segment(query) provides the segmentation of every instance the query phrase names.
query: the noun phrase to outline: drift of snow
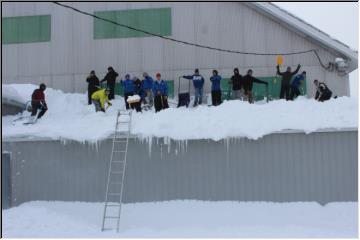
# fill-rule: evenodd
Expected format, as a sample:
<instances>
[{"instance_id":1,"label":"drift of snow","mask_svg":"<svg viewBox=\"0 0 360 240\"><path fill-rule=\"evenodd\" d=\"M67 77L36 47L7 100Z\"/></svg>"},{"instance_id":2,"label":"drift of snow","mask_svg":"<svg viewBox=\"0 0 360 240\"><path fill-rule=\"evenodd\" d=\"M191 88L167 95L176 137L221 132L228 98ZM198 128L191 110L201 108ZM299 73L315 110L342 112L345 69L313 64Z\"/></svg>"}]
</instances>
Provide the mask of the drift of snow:
<instances>
[{"instance_id":1,"label":"drift of snow","mask_svg":"<svg viewBox=\"0 0 360 240\"><path fill-rule=\"evenodd\" d=\"M230 137L246 137L250 139L257 139L271 133L286 130L297 130L309 133L323 129L357 128L357 111L358 107L356 98L342 97L322 103L304 97L300 97L294 101L277 100L266 103L262 102L251 104L237 100L226 101L218 107L199 106L195 108L170 108L155 114L153 110L140 113L133 112L131 133L148 140L152 137L167 137L175 140L206 139L220 140ZM112 101L113 105L105 112L95 112L94 106L87 104L87 94L72 94L48 88L45 92L49 110L35 125L24 125L20 122L11 123L17 116L8 116L2 117L2 130L3 137L48 137L54 139L65 139L94 142L109 137L114 131L117 109L125 109L123 97L118 97ZM8 89L15 89L23 99L30 99L31 94L37 86L29 84L13 84L2 86Z\"/></svg>"},{"instance_id":2,"label":"drift of snow","mask_svg":"<svg viewBox=\"0 0 360 240\"><path fill-rule=\"evenodd\" d=\"M357 203L332 203L322 206L313 202L283 203L247 202L211 202L188 200L178 200L176 201L128 204L124 204L122 210L120 232L112 231L101 232L101 225L103 209L103 203L65 202L29 202L7 210L3 210L3 231L4 237L29 237L33 238L44 237L52 238L75 237L89 237L93 238L106 237L171 237L222 237L291 238L339 237L344 238L357 237L358 220L357 215L358 210ZM108 223L107 227L114 228L116 221L114 219L113 225Z\"/></svg>"}]
</instances>

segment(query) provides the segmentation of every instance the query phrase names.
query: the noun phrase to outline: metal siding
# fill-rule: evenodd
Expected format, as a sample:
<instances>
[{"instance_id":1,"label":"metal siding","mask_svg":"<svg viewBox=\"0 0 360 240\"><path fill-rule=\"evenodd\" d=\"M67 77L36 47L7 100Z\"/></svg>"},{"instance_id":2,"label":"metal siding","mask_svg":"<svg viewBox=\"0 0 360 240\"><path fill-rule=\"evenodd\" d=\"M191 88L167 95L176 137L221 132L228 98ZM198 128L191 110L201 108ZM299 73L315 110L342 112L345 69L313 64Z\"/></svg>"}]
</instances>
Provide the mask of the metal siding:
<instances>
[{"instance_id":1,"label":"metal siding","mask_svg":"<svg viewBox=\"0 0 360 240\"><path fill-rule=\"evenodd\" d=\"M206 80L205 91L210 92L210 83L209 79L212 69L218 69L220 74L224 77L230 77L234 67L239 67L241 73L245 73L249 68L253 68L255 76L271 76L276 74L275 66L276 60L275 56L248 56L224 53L187 46L152 37L140 38L93 40L93 19L49 3L25 3L4 3L4 16L39 15L50 14L52 19L52 29L51 42L47 43L3 45L4 52L2 66L4 70L3 83L18 83L27 81L38 84L40 78L51 87L58 87L67 92L85 92L86 88L84 83L85 79L80 81L76 76L86 76L90 70L96 70L100 78L104 76L107 66L112 65L122 76L127 72L140 76L144 70L153 75L157 72L161 72L164 78L176 80L178 76L192 73L194 68L198 67ZM327 50L311 42L299 34L287 29L277 22L255 11L242 3L119 3L84 3L78 2L68 4L88 12L114 10L123 10L147 8L171 8L172 26L172 38L223 48L248 51L287 52L308 49L319 49L319 53L324 62L328 62L334 59L336 55L331 50ZM349 89L348 76L342 77L333 72L326 72L320 66L313 54L304 54L296 56L285 57L285 64L294 67L300 62L308 74L307 80L308 96L313 91L312 80L316 78L320 80L325 80L336 95L349 95ZM65 82L60 83L56 82L61 79ZM177 81L174 88L177 89Z\"/></svg>"},{"instance_id":2,"label":"metal siding","mask_svg":"<svg viewBox=\"0 0 360 240\"><path fill-rule=\"evenodd\" d=\"M243 138L222 140L217 142L209 140L192 140L180 142L170 141L170 147L164 139L152 139L151 154L149 154L149 142L132 138L129 147L127 171L125 178L125 202L161 201L176 199L255 201L289 202L296 201L316 201L322 204L338 201L357 201L357 131L319 132L310 134L298 133L286 133L272 134L255 141ZM97 146L70 141L65 143L57 141L24 141L3 143L4 150L12 152L11 173L13 183L12 192L12 203L17 205L27 201L40 200L85 201L103 201L111 144L111 140L106 140Z\"/></svg>"}]
</instances>

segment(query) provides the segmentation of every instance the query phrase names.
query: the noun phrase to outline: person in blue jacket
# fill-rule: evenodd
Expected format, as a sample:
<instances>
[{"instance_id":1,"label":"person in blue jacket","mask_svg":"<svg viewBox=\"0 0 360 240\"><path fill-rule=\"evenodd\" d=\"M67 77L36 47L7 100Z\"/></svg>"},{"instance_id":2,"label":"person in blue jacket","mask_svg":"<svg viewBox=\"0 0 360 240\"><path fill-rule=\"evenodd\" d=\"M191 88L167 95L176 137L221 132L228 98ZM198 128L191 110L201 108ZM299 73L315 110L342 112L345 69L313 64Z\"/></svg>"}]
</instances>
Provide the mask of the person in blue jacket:
<instances>
[{"instance_id":1,"label":"person in blue jacket","mask_svg":"<svg viewBox=\"0 0 360 240\"><path fill-rule=\"evenodd\" d=\"M198 105L199 103L201 106L202 102L203 95L204 77L199 74L199 70L195 68L194 75L189 75L187 76L185 75L182 77L193 81L193 85L195 89L195 96L194 107Z\"/></svg>"},{"instance_id":2,"label":"person in blue jacket","mask_svg":"<svg viewBox=\"0 0 360 240\"><path fill-rule=\"evenodd\" d=\"M143 99L144 104L149 104L150 107L154 106L153 105L153 96L152 91L154 79L147 74L149 73L144 72L143 75L144 78L142 82L142 88L144 92L144 101Z\"/></svg>"},{"instance_id":3,"label":"person in blue jacket","mask_svg":"<svg viewBox=\"0 0 360 240\"><path fill-rule=\"evenodd\" d=\"M296 75L293 79L291 83L291 87L290 100L295 100L293 99L300 95L300 89L299 91L300 86L305 79L306 77L306 71L304 71L300 74Z\"/></svg>"},{"instance_id":4,"label":"person in blue jacket","mask_svg":"<svg viewBox=\"0 0 360 240\"><path fill-rule=\"evenodd\" d=\"M212 74L214 75L211 77L210 78L211 84L212 82L211 89L212 105L215 106L217 106L221 104L221 85L220 87L221 80L221 76L219 75L217 70L213 70Z\"/></svg>"},{"instance_id":5,"label":"person in blue jacket","mask_svg":"<svg viewBox=\"0 0 360 240\"><path fill-rule=\"evenodd\" d=\"M161 75L162 74L158 73L156 75L156 80L153 84L153 90L154 100L155 112L158 112L163 109L169 108L167 99L168 93L168 88L167 83L163 80L161 79Z\"/></svg>"},{"instance_id":6,"label":"person in blue jacket","mask_svg":"<svg viewBox=\"0 0 360 240\"><path fill-rule=\"evenodd\" d=\"M123 88L124 88L124 97L126 108L127 109L131 108L130 107L127 101L128 97L134 95L135 87L134 81L131 79L129 74L126 74L125 76L125 80L121 80L120 83Z\"/></svg>"}]
</instances>

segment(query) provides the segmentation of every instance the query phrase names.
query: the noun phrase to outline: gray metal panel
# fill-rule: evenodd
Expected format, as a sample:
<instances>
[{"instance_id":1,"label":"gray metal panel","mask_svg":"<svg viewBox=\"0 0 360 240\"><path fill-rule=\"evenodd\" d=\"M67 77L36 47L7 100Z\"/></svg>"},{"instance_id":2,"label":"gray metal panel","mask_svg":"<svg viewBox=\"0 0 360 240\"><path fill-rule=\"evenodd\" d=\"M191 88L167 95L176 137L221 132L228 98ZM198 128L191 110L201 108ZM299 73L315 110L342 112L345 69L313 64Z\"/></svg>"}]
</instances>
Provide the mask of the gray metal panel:
<instances>
[{"instance_id":1,"label":"gray metal panel","mask_svg":"<svg viewBox=\"0 0 360 240\"><path fill-rule=\"evenodd\" d=\"M1 184L2 188L1 192L2 198L1 202L2 204L2 209L6 209L11 207L11 176L10 172L11 170L10 166L11 154L7 152L2 152L1 165Z\"/></svg>"},{"instance_id":2,"label":"gray metal panel","mask_svg":"<svg viewBox=\"0 0 360 240\"><path fill-rule=\"evenodd\" d=\"M218 142L207 140L194 140L179 142L170 141L170 145L164 143L169 139L152 139L151 155L149 149L150 143L133 138L129 144L128 167L125 178L125 202L160 201L178 199L257 201L289 202L294 201L316 201L322 204L338 201L357 201L357 131L308 133L279 133L266 136L256 141L243 138L222 140ZM104 201L106 175L110 154L112 140L108 139L97 146L70 141L63 143L56 141L12 141L3 143L4 149L12 152L13 201L14 205L33 200Z\"/></svg>"},{"instance_id":3,"label":"gray metal panel","mask_svg":"<svg viewBox=\"0 0 360 240\"><path fill-rule=\"evenodd\" d=\"M198 67L206 79L205 90L210 92L210 83L209 79L212 69L218 69L220 74L224 77L231 77L233 68L238 67L242 74L252 67L255 76L274 76L275 70L276 56L247 56L235 54L224 53L182 45L152 37L138 38L93 40L93 19L55 5L51 3L42 2L32 3L4 3L3 16L11 16L41 14L51 14L52 20L52 28L51 43L17 44L3 45L3 59L2 66L4 70L3 79L4 83L36 83L45 82L50 87L58 88L68 92L86 92L85 76L94 68L100 78L104 77L107 66L112 65L123 76L128 73L140 76L144 70L154 77L156 72L161 72L164 79L171 79L176 80L178 76L192 73L194 68ZM308 49L319 49L319 53L324 62L333 61L337 56L335 51L327 50L315 44L297 32L289 30L280 23L252 9L243 3L200 3L196 2L180 3L173 2L143 3L100 2L96 3L68 2L68 4L89 12L105 10L168 7L172 7L172 37L178 39L216 47L242 51L271 52L290 52ZM321 80L325 80L336 96L349 95L348 76L340 77L335 72L327 73L321 67L313 54L284 57L285 64L295 67L298 63L302 64L307 72L308 87L309 97L313 90L312 80L316 78ZM178 85L175 81L175 92Z\"/></svg>"}]
</instances>

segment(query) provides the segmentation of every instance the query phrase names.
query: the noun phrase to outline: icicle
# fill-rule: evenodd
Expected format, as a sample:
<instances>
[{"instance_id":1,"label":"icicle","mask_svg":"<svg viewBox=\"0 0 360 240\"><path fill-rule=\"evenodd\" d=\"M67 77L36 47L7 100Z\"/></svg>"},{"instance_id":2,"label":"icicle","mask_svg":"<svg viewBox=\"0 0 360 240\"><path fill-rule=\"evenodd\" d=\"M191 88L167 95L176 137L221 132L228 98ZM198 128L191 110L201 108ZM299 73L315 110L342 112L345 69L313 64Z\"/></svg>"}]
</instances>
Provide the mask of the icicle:
<instances>
[{"instance_id":1,"label":"icicle","mask_svg":"<svg viewBox=\"0 0 360 240\"><path fill-rule=\"evenodd\" d=\"M149 158L151 158L152 144L152 136L149 136L148 139L149 155Z\"/></svg>"}]
</instances>

